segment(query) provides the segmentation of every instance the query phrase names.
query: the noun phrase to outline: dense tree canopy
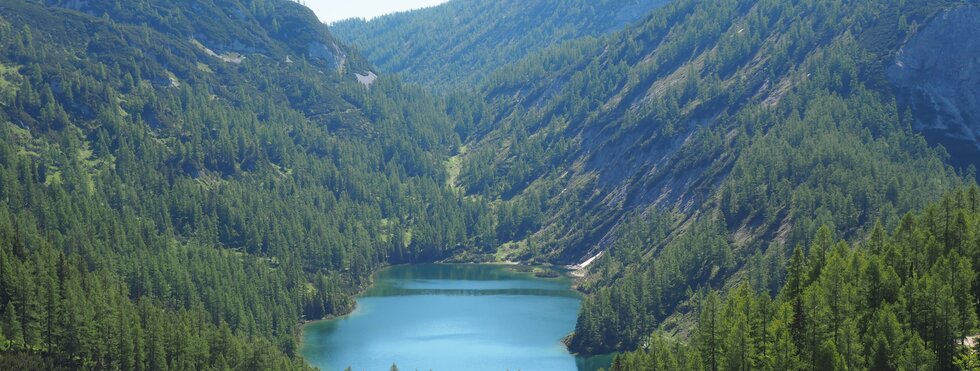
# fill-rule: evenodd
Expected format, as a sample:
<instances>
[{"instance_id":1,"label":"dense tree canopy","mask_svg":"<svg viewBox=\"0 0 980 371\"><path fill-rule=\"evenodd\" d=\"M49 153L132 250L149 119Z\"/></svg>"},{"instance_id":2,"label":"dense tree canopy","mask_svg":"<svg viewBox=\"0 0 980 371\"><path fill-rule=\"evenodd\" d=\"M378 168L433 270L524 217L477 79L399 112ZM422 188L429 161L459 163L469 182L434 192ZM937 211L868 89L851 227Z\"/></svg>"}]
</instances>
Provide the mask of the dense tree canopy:
<instances>
[{"instance_id":1,"label":"dense tree canopy","mask_svg":"<svg viewBox=\"0 0 980 371\"><path fill-rule=\"evenodd\" d=\"M968 184L976 173L970 168L953 169L945 149L925 139L911 127L915 113L900 104L883 80L883 70L916 23L924 23L954 2L940 1L675 1L655 12L635 27L599 39L581 39L533 54L493 74L481 91L489 116L469 131L458 181L465 191L523 211L525 227L495 236L506 246L500 251L515 258L575 262L605 251L581 286L588 293L571 346L573 350L589 353L635 348L655 328L686 332L692 295L705 287L728 288L755 266L767 268L757 286L777 290L793 246L809 243L822 225L850 242L867 234L877 220L893 229L906 211L919 210L951 189ZM658 220L656 228L645 230L649 219Z\"/></svg>"},{"instance_id":2,"label":"dense tree canopy","mask_svg":"<svg viewBox=\"0 0 980 371\"><path fill-rule=\"evenodd\" d=\"M964 5L953 0L819 0L535 1L525 13L516 1L458 1L426 11L334 26L354 47L344 46L300 4L284 0L10 1L0 5L0 369L305 369L298 353L298 322L348 313L373 272L386 265L411 262L512 260L568 264L602 253L578 285L586 295L569 347L582 354L624 350L612 369L967 369L980 362L958 342L977 329L980 217L974 167L956 168L941 143L927 141L911 126L917 114L897 100L883 73L905 40L942 10ZM408 74L414 85L384 74L370 84L356 79L375 72L370 63ZM399 35L358 32L374 24L401 31ZM487 23L497 8L517 15ZM455 32L410 32L447 25Z\"/></svg>"},{"instance_id":3,"label":"dense tree canopy","mask_svg":"<svg viewBox=\"0 0 980 371\"><path fill-rule=\"evenodd\" d=\"M384 72L395 74L406 81L417 82L444 90L467 90L472 86L482 82L499 68L519 60L529 54L553 45L583 37L600 35L616 31L643 18L650 11L664 5L669 0L461 0L415 11L386 15L371 20L351 19L333 23L330 28L341 39L355 46Z\"/></svg>"},{"instance_id":4,"label":"dense tree canopy","mask_svg":"<svg viewBox=\"0 0 980 371\"><path fill-rule=\"evenodd\" d=\"M821 228L811 244L795 248L789 262L785 283L773 299L769 292L756 290L751 279L740 282L721 299L715 289L697 293L699 318L689 346L662 334L655 334L645 340L642 349L617 357L611 370L701 369L706 370L807 370L811 369L886 370L941 370L976 369L978 352L963 345L963 339L977 329L980 288L976 273L980 267L980 189L975 186L954 192L917 214L907 214L890 234L879 222L857 246L835 240L829 228Z\"/></svg>"},{"instance_id":5,"label":"dense tree canopy","mask_svg":"<svg viewBox=\"0 0 980 371\"><path fill-rule=\"evenodd\" d=\"M445 102L387 78L365 87L351 76L363 60L334 44L333 56L345 55L345 64L308 52L303 42L334 43L308 10L289 1L243 2L217 8L201 2L208 11L184 12L184 3L153 2L113 9L113 2L88 2L77 12L18 0L0 7L0 241L0 334L1 368L205 369L293 369L306 367L297 354L298 322L346 313L354 307L351 295L365 285L374 269L387 264L440 259L483 246L477 225L488 225L483 201L463 199L446 184L445 160L460 144ZM210 18L236 9L254 17L198 40L192 30L215 26ZM276 24L322 30L317 39L281 41ZM255 45L233 45L244 33L261 34Z\"/></svg>"}]
</instances>

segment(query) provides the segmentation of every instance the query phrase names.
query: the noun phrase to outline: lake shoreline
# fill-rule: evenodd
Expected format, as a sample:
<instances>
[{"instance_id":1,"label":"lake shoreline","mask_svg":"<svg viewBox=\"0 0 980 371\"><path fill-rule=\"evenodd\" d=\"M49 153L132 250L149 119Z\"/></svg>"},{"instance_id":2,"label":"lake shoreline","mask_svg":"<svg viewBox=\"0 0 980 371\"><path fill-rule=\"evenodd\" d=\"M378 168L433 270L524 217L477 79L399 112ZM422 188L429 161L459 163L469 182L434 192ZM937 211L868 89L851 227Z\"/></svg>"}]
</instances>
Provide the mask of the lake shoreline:
<instances>
[{"instance_id":1,"label":"lake shoreline","mask_svg":"<svg viewBox=\"0 0 980 371\"><path fill-rule=\"evenodd\" d=\"M578 277L572 275L567 266L544 264L528 264L523 262L509 261L481 262L442 262L411 264L394 264L381 267L372 274L369 282L360 289L357 294L353 295L354 304L350 312L325 317L317 319L305 319L299 322L300 328L298 332L300 355L308 365L316 367L316 358L310 358L301 350L309 346L317 347L306 342L313 336L309 331L315 331L309 326L320 322L337 320L357 314L362 308L361 301L365 293L375 288L382 280L378 275L389 270L407 266L494 266L504 268L500 271L506 271L508 276L517 275L533 280L543 280L538 282L548 282L554 279L568 280L567 290L575 293L580 299L583 293L574 283L578 281ZM556 341L561 344L562 351L581 363L581 358L594 356L572 352L567 345L567 340L574 332L569 332ZM577 315L577 309L574 314Z\"/></svg>"},{"instance_id":2,"label":"lake shoreline","mask_svg":"<svg viewBox=\"0 0 980 371\"><path fill-rule=\"evenodd\" d=\"M545 267L554 270L562 270L567 277L577 281L581 276L573 275L571 270L566 266L561 266L549 264L529 264L524 262L514 261L482 262L458 262L439 261L428 263L410 263L392 264L381 266L371 274L369 283L358 290L355 294L351 295L352 298L359 297L374 286L376 282L374 276L387 269L403 266L426 264L465 265L496 265L510 267L517 267L540 268ZM315 322L332 320L348 316L357 311L357 304L356 300L354 306L349 312L345 313L329 315L318 319L301 319L298 323L301 327ZM585 294L574 285L571 287L579 293ZM551 277L535 276L539 278L558 278L561 276ZM533 271L525 272L517 271L523 273L533 273Z\"/></svg>"},{"instance_id":3,"label":"lake shoreline","mask_svg":"<svg viewBox=\"0 0 980 371\"><path fill-rule=\"evenodd\" d=\"M480 262L476 261L460 262L455 262L446 260L428 263L412 263L388 264L380 267L370 274L370 282L357 290L358 291L350 296L354 301L354 305L351 310L345 313L335 314L328 315L318 319L308 319L302 318L298 321L299 331L297 336L299 337L297 344L301 349L303 340L303 327L317 322L333 320L349 316L353 314L358 310L358 306L356 298L359 297L369 290L376 284L375 276L379 273L385 270L400 266L423 264L449 264L472 265L496 265L512 267L527 267L531 268L548 266L552 268L559 267L566 270L565 266L557 266L546 264L529 264L525 262L515 261ZM566 275L576 281L581 277L571 275L569 271ZM578 289L575 284L571 287L576 291L584 295L584 292Z\"/></svg>"}]
</instances>

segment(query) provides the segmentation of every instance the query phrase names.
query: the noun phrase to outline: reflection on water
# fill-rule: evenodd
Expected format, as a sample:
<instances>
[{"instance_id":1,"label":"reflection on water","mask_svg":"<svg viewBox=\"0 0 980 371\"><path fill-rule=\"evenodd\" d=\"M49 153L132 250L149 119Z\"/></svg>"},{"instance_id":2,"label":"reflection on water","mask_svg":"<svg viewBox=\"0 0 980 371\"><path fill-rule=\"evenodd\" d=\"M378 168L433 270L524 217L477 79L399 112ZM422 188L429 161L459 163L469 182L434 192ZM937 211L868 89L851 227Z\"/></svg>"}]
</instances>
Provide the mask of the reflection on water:
<instances>
[{"instance_id":1,"label":"reflection on water","mask_svg":"<svg viewBox=\"0 0 980 371\"><path fill-rule=\"evenodd\" d=\"M387 370L394 362L403 370L593 370L610 365L611 356L573 357L559 340L573 330L581 296L570 288L571 280L566 277L548 279L536 278L532 274L517 272L508 266L429 264L393 267L377 273L375 284L358 299L358 309L351 316L309 324L304 329L302 353L308 362L325 370L341 370L349 365L355 370Z\"/></svg>"}]
</instances>

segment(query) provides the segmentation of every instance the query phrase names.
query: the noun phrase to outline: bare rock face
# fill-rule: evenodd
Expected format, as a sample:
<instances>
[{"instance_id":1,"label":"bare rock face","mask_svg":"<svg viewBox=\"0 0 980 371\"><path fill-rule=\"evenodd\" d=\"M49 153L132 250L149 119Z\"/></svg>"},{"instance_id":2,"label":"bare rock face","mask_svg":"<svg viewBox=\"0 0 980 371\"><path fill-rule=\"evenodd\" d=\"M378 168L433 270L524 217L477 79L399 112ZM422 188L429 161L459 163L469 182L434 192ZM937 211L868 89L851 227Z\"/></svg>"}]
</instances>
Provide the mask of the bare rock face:
<instances>
[{"instance_id":1,"label":"bare rock face","mask_svg":"<svg viewBox=\"0 0 980 371\"><path fill-rule=\"evenodd\" d=\"M317 42L313 41L308 44L307 51L308 54L311 58L320 59L324 61L333 68L338 70L342 68L346 61L346 56L336 44L327 45L321 42Z\"/></svg>"},{"instance_id":2,"label":"bare rock face","mask_svg":"<svg viewBox=\"0 0 980 371\"><path fill-rule=\"evenodd\" d=\"M910 106L915 117L916 128L946 146L954 156L954 161L964 165L977 162L966 157L980 153L980 6L961 6L941 12L929 23L918 31L898 53L895 62L887 71L888 78L897 89L900 100Z\"/></svg>"}]
</instances>

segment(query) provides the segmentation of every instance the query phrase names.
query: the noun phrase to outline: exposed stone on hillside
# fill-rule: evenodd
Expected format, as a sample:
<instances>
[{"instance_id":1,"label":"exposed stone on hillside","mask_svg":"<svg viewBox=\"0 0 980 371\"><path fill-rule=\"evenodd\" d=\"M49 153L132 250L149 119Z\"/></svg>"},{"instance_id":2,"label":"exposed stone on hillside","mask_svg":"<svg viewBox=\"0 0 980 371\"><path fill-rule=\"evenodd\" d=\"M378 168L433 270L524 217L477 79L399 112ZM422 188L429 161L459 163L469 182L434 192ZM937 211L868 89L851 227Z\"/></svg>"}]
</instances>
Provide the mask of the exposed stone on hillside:
<instances>
[{"instance_id":1,"label":"exposed stone on hillside","mask_svg":"<svg viewBox=\"0 0 980 371\"><path fill-rule=\"evenodd\" d=\"M898 53L894 62L887 71L889 79L899 91L899 98L909 105L914 112L916 128L938 139L956 155L958 149L967 153L977 153L980 149L980 38L964 35L980 35L980 8L973 6L962 6L941 12L929 23L912 36L908 42Z\"/></svg>"}]
</instances>

